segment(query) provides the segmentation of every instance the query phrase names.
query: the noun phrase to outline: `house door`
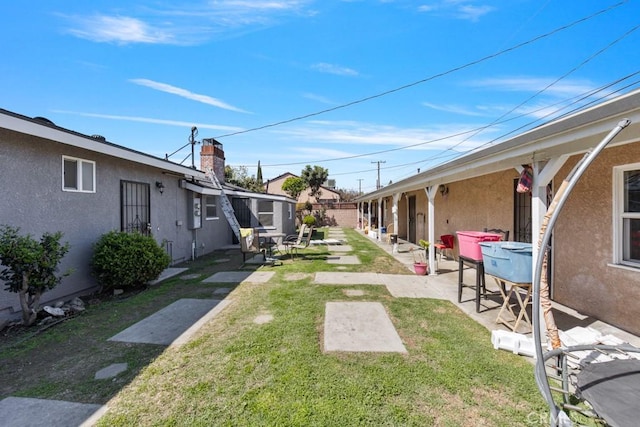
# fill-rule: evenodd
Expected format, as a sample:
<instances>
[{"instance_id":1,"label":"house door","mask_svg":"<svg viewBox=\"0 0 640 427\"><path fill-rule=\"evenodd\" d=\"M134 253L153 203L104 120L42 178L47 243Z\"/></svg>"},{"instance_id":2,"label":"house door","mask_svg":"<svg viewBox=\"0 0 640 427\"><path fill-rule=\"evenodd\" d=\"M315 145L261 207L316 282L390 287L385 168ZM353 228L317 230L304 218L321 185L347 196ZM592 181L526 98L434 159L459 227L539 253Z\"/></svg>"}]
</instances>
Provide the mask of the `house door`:
<instances>
[{"instance_id":1,"label":"house door","mask_svg":"<svg viewBox=\"0 0 640 427\"><path fill-rule=\"evenodd\" d=\"M416 244L416 196L409 196L408 199L408 241Z\"/></svg>"},{"instance_id":2,"label":"house door","mask_svg":"<svg viewBox=\"0 0 640 427\"><path fill-rule=\"evenodd\" d=\"M514 240L519 242L532 243L533 239L532 232L531 209L531 192L519 193L516 191L518 180L514 180L514 225L515 229ZM553 239L550 239L547 267L546 276L551 295L553 291L552 280L552 245ZM551 201L553 193L552 188L552 182L547 187L547 206ZM536 244L540 236L535 236Z\"/></svg>"},{"instance_id":3,"label":"house door","mask_svg":"<svg viewBox=\"0 0 640 427\"><path fill-rule=\"evenodd\" d=\"M516 191L518 180L514 180L514 234L513 239L519 242L532 243L531 216L531 192L523 193L519 193Z\"/></svg>"},{"instance_id":4,"label":"house door","mask_svg":"<svg viewBox=\"0 0 640 427\"><path fill-rule=\"evenodd\" d=\"M120 185L121 195L121 231L130 232L138 232L146 235L150 234L151 229L150 218L150 184L127 181L121 181Z\"/></svg>"}]
</instances>

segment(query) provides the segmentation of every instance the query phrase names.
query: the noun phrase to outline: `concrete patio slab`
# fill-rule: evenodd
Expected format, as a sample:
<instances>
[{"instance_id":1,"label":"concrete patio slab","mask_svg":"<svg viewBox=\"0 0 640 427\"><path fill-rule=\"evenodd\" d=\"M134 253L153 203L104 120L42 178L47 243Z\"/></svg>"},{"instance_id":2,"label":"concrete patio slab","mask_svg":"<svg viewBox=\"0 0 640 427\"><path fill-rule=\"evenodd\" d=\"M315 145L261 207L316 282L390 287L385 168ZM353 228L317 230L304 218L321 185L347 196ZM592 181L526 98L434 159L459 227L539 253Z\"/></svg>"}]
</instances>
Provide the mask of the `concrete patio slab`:
<instances>
[{"instance_id":1,"label":"concrete patio slab","mask_svg":"<svg viewBox=\"0 0 640 427\"><path fill-rule=\"evenodd\" d=\"M345 272L318 272L315 276L314 282L318 284L343 285L360 285L364 284L375 285L382 285L384 284L379 274L366 272L361 273Z\"/></svg>"},{"instance_id":2,"label":"concrete patio slab","mask_svg":"<svg viewBox=\"0 0 640 427\"><path fill-rule=\"evenodd\" d=\"M270 271L226 271L216 273L202 281L206 283L240 283L244 282L259 283L267 283L276 272Z\"/></svg>"},{"instance_id":3,"label":"concrete patio slab","mask_svg":"<svg viewBox=\"0 0 640 427\"><path fill-rule=\"evenodd\" d=\"M335 264L356 265L361 264L359 258L355 255L331 255L327 257L327 263L331 264Z\"/></svg>"},{"instance_id":4,"label":"concrete patio slab","mask_svg":"<svg viewBox=\"0 0 640 427\"><path fill-rule=\"evenodd\" d=\"M327 302L325 309L324 336L324 351L329 352L337 351L352 352L391 352L408 353L385 310L382 304L377 302Z\"/></svg>"},{"instance_id":5,"label":"concrete patio slab","mask_svg":"<svg viewBox=\"0 0 640 427\"><path fill-rule=\"evenodd\" d=\"M107 408L101 405L69 402L56 400L51 400L16 397L8 397L0 401L0 424L5 427L58 427L81 426L91 426L103 415Z\"/></svg>"},{"instance_id":6,"label":"concrete patio slab","mask_svg":"<svg viewBox=\"0 0 640 427\"><path fill-rule=\"evenodd\" d=\"M111 341L165 345L180 345L187 341L200 327L228 305L230 301L223 301L211 299L181 299L133 325L109 339Z\"/></svg>"}]
</instances>

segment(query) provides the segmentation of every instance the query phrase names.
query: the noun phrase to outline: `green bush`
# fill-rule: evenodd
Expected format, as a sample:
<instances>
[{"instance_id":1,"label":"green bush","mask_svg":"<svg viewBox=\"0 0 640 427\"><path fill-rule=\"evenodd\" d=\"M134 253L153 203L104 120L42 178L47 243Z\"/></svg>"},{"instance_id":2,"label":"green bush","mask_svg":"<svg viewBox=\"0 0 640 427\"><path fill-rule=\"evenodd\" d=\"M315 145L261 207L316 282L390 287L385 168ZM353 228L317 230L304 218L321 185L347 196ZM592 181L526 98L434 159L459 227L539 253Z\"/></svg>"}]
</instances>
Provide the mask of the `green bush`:
<instances>
[{"instance_id":1,"label":"green bush","mask_svg":"<svg viewBox=\"0 0 640 427\"><path fill-rule=\"evenodd\" d=\"M101 236L94 246L94 252L92 260L92 273L103 289L121 288L142 286L152 280L157 279L163 270L169 266L171 260L169 256L156 242L153 237L143 235L139 233L129 233L113 231Z\"/></svg>"},{"instance_id":2,"label":"green bush","mask_svg":"<svg viewBox=\"0 0 640 427\"><path fill-rule=\"evenodd\" d=\"M0 270L0 278L6 286L6 290L19 294L23 320L24 325L31 325L36 321L40 298L44 292L57 286L65 275L69 275L71 270L57 276L58 266L62 259L69 250L69 244L60 242L63 233L44 233L39 241L28 235L20 235L19 228L3 225L0 229L0 264L4 265Z\"/></svg>"},{"instance_id":3,"label":"green bush","mask_svg":"<svg viewBox=\"0 0 640 427\"><path fill-rule=\"evenodd\" d=\"M316 218L312 215L306 215L303 220L303 223L308 226L314 226L316 223Z\"/></svg>"}]
</instances>

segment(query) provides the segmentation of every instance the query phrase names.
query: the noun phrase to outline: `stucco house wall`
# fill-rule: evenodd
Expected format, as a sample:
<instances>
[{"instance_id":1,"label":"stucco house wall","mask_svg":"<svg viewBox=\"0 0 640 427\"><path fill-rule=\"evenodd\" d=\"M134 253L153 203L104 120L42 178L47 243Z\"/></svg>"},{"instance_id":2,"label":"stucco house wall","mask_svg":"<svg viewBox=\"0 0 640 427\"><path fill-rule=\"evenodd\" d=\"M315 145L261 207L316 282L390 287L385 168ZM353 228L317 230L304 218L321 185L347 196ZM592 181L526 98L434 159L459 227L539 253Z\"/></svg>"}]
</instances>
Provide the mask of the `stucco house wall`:
<instances>
[{"instance_id":1,"label":"stucco house wall","mask_svg":"<svg viewBox=\"0 0 640 427\"><path fill-rule=\"evenodd\" d=\"M265 185L265 191L269 194L283 195L289 197L287 193L281 188L285 180L290 177L299 177L291 173L286 173L267 181ZM321 189L322 193L320 197L321 200L330 200L339 201L340 199L339 193L327 187L322 187ZM299 196L296 203L305 203L308 201L312 203L318 203L319 201L314 197L309 197L309 189L305 189Z\"/></svg>"},{"instance_id":2,"label":"stucco house wall","mask_svg":"<svg viewBox=\"0 0 640 427\"><path fill-rule=\"evenodd\" d=\"M162 170L87 150L37 138L0 128L0 182L4 184L5 192L0 208L0 223L20 227L23 233L29 233L38 238L45 232L64 232L63 241L71 242L71 249L61 262L61 271L74 270L59 286L43 295L43 304L61 297L85 293L96 288L96 282L90 277L89 264L93 245L103 233L121 228L120 207L120 181L124 180L150 184L151 232L157 242L171 241L174 260L187 259L191 253L191 232L186 232L187 220L187 193L179 188L179 178L162 173ZM95 193L87 193L62 191L62 155L95 162ZM3 290L0 293L0 312L18 309L16 295ZM165 187L162 195L156 188L155 181L162 181ZM212 235L215 227L207 226L206 230ZM207 249L213 250L216 245L212 240Z\"/></svg>"},{"instance_id":3,"label":"stucco house wall","mask_svg":"<svg viewBox=\"0 0 640 427\"><path fill-rule=\"evenodd\" d=\"M633 333L640 333L640 318L637 314L637 304L640 300L640 271L613 264L614 257L613 250L613 190L613 167L640 162L640 142L605 149L589 167L572 191L558 219L554 232L553 246L554 262L553 299L588 315L595 315L600 319ZM582 156L573 156L556 175L557 185L563 180Z\"/></svg>"}]
</instances>

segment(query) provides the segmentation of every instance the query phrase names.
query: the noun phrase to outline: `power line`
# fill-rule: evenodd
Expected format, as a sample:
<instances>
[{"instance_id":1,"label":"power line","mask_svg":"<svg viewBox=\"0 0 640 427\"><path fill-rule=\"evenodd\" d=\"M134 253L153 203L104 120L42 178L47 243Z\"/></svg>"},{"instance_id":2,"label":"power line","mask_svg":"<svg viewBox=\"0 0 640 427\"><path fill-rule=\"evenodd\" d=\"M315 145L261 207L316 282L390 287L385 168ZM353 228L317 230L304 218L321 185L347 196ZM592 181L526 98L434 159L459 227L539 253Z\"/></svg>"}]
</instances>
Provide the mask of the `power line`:
<instances>
[{"instance_id":1,"label":"power line","mask_svg":"<svg viewBox=\"0 0 640 427\"><path fill-rule=\"evenodd\" d=\"M213 138L218 139L256 131L289 123L324 114L356 105L397 92L419 85L470 67L500 56L548 37L608 12L628 2L629 0L622 1L565 25L521 43L515 45L478 59L408 84L376 94L330 108L269 124L217 136Z\"/></svg>"}]
</instances>

